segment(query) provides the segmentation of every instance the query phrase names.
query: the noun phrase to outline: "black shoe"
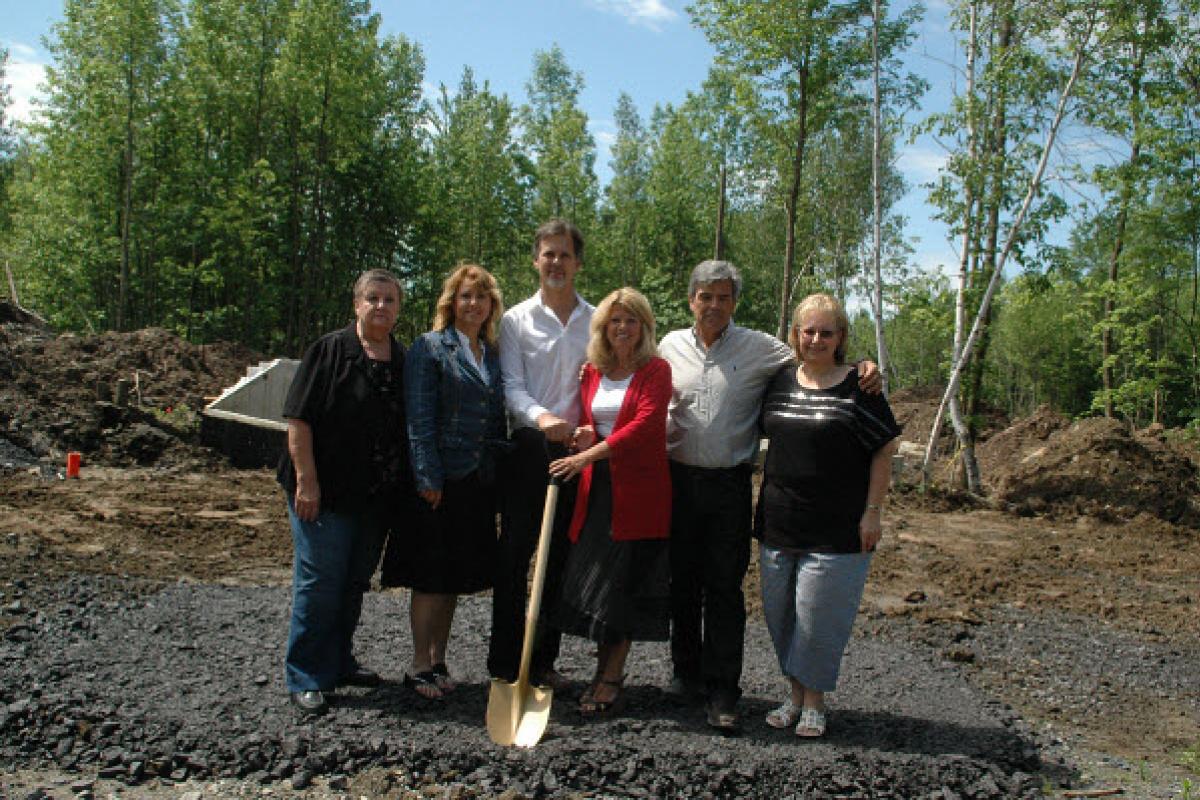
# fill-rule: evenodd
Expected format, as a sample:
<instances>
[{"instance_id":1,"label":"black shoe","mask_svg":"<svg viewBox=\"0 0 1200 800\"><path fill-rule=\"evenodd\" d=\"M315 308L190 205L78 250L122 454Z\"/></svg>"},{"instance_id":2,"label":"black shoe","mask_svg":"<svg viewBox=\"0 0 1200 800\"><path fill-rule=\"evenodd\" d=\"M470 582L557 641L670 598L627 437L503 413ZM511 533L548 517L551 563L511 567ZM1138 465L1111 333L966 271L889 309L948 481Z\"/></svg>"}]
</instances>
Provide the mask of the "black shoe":
<instances>
[{"instance_id":1,"label":"black shoe","mask_svg":"<svg viewBox=\"0 0 1200 800\"><path fill-rule=\"evenodd\" d=\"M531 679L531 684L541 687L547 687L555 691L561 692L566 690L571 687L571 680L567 677L556 670L552 667L538 670L534 670Z\"/></svg>"},{"instance_id":2,"label":"black shoe","mask_svg":"<svg viewBox=\"0 0 1200 800\"><path fill-rule=\"evenodd\" d=\"M712 728L727 734L736 733L739 729L739 719L736 707L736 701L726 695L717 693L711 696L706 707L706 716L707 724Z\"/></svg>"},{"instance_id":3,"label":"black shoe","mask_svg":"<svg viewBox=\"0 0 1200 800\"><path fill-rule=\"evenodd\" d=\"M349 673L341 677L338 682L338 686L378 687L382 682L382 678L379 674L365 667L357 666Z\"/></svg>"},{"instance_id":4,"label":"black shoe","mask_svg":"<svg viewBox=\"0 0 1200 800\"><path fill-rule=\"evenodd\" d=\"M305 716L318 716L324 714L328 709L328 703L320 690L304 690L290 693L290 702Z\"/></svg>"},{"instance_id":5,"label":"black shoe","mask_svg":"<svg viewBox=\"0 0 1200 800\"><path fill-rule=\"evenodd\" d=\"M699 680L676 675L672 679L664 691L670 697L680 702L695 703L701 700L705 695L703 683Z\"/></svg>"}]
</instances>

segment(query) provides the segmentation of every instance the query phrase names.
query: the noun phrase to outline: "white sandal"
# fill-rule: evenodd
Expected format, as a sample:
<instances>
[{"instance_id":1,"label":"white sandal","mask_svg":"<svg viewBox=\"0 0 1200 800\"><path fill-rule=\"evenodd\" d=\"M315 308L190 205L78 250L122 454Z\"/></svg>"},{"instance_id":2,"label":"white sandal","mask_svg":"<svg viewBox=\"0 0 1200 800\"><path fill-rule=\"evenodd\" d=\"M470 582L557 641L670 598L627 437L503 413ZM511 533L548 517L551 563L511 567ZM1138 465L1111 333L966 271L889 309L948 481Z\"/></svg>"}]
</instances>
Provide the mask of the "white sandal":
<instances>
[{"instance_id":1,"label":"white sandal","mask_svg":"<svg viewBox=\"0 0 1200 800\"><path fill-rule=\"evenodd\" d=\"M823 710L805 706L801 711L795 730L795 735L804 738L819 738L825 735L826 727L826 715Z\"/></svg>"},{"instance_id":2,"label":"white sandal","mask_svg":"<svg viewBox=\"0 0 1200 800\"><path fill-rule=\"evenodd\" d=\"M795 704L789 696L779 707L777 707L766 714L766 721L769 726L779 729L790 727L794 725L800 719L802 712L801 706Z\"/></svg>"}]
</instances>

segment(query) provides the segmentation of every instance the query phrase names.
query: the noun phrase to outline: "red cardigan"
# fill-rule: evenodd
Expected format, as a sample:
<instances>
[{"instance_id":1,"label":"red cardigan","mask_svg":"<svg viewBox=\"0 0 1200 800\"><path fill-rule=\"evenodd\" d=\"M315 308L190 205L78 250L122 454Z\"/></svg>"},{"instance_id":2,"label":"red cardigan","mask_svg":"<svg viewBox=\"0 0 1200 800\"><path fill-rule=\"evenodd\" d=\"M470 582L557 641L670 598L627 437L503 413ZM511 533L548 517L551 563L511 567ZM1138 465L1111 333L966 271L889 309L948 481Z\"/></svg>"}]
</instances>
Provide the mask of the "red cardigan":
<instances>
[{"instance_id":1,"label":"red cardigan","mask_svg":"<svg viewBox=\"0 0 1200 800\"><path fill-rule=\"evenodd\" d=\"M612 484L612 536L617 541L667 538L669 534L672 491L666 449L666 420L672 388L671 367L665 359L654 357L634 373L611 433L606 440L610 449L609 460ZM586 518L593 466L589 464L581 473L576 502L569 534L572 542L577 540ZM601 378L599 371L590 363L585 366L581 379L581 425L594 425L591 406Z\"/></svg>"}]
</instances>

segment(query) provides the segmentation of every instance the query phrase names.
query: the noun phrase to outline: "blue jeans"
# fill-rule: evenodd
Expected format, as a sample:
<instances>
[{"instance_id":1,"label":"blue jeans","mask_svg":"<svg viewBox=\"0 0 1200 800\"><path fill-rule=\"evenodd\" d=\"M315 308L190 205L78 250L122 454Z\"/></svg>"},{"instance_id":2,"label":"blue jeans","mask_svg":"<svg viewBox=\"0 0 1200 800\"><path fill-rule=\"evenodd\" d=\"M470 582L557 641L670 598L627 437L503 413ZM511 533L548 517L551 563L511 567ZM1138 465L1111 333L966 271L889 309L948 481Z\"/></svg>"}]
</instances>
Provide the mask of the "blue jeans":
<instances>
[{"instance_id":1,"label":"blue jeans","mask_svg":"<svg viewBox=\"0 0 1200 800\"><path fill-rule=\"evenodd\" d=\"M797 680L809 689L825 692L835 691L843 656L863 593L873 553L791 553L761 543L760 548L760 577L764 615L782 673Z\"/></svg>"},{"instance_id":2,"label":"blue jeans","mask_svg":"<svg viewBox=\"0 0 1200 800\"><path fill-rule=\"evenodd\" d=\"M292 608L285 666L287 687L290 692L333 689L341 678L358 667L352 652L352 641L361 614L362 600L379 561L384 537L384 504L368 503L352 510L322 511L314 522L301 521L294 513L293 500L288 497L288 513L294 544Z\"/></svg>"}]
</instances>

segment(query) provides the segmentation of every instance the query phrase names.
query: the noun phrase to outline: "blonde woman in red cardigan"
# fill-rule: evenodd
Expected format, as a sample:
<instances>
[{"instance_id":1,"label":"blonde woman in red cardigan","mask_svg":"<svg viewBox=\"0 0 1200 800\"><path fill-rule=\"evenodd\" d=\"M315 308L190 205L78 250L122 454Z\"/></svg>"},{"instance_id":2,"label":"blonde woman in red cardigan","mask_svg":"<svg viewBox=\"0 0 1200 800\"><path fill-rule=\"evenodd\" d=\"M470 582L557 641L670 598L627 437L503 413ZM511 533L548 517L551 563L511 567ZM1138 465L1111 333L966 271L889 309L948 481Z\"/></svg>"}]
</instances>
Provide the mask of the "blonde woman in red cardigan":
<instances>
[{"instance_id":1,"label":"blonde woman in red cardigan","mask_svg":"<svg viewBox=\"0 0 1200 800\"><path fill-rule=\"evenodd\" d=\"M600 714L612 711L621 699L626 659L633 641L666 641L669 637L669 568L667 542L670 525L671 484L666 454L666 420L672 385L670 365L656 353L653 312L645 296L628 287L614 291L599 304L591 320L588 360L581 375L581 421L575 435L577 453L550 463L550 474L565 478L581 475L570 533L572 544L554 624L567 633L592 639L599 644L595 678L579 700L582 714Z\"/></svg>"}]
</instances>

